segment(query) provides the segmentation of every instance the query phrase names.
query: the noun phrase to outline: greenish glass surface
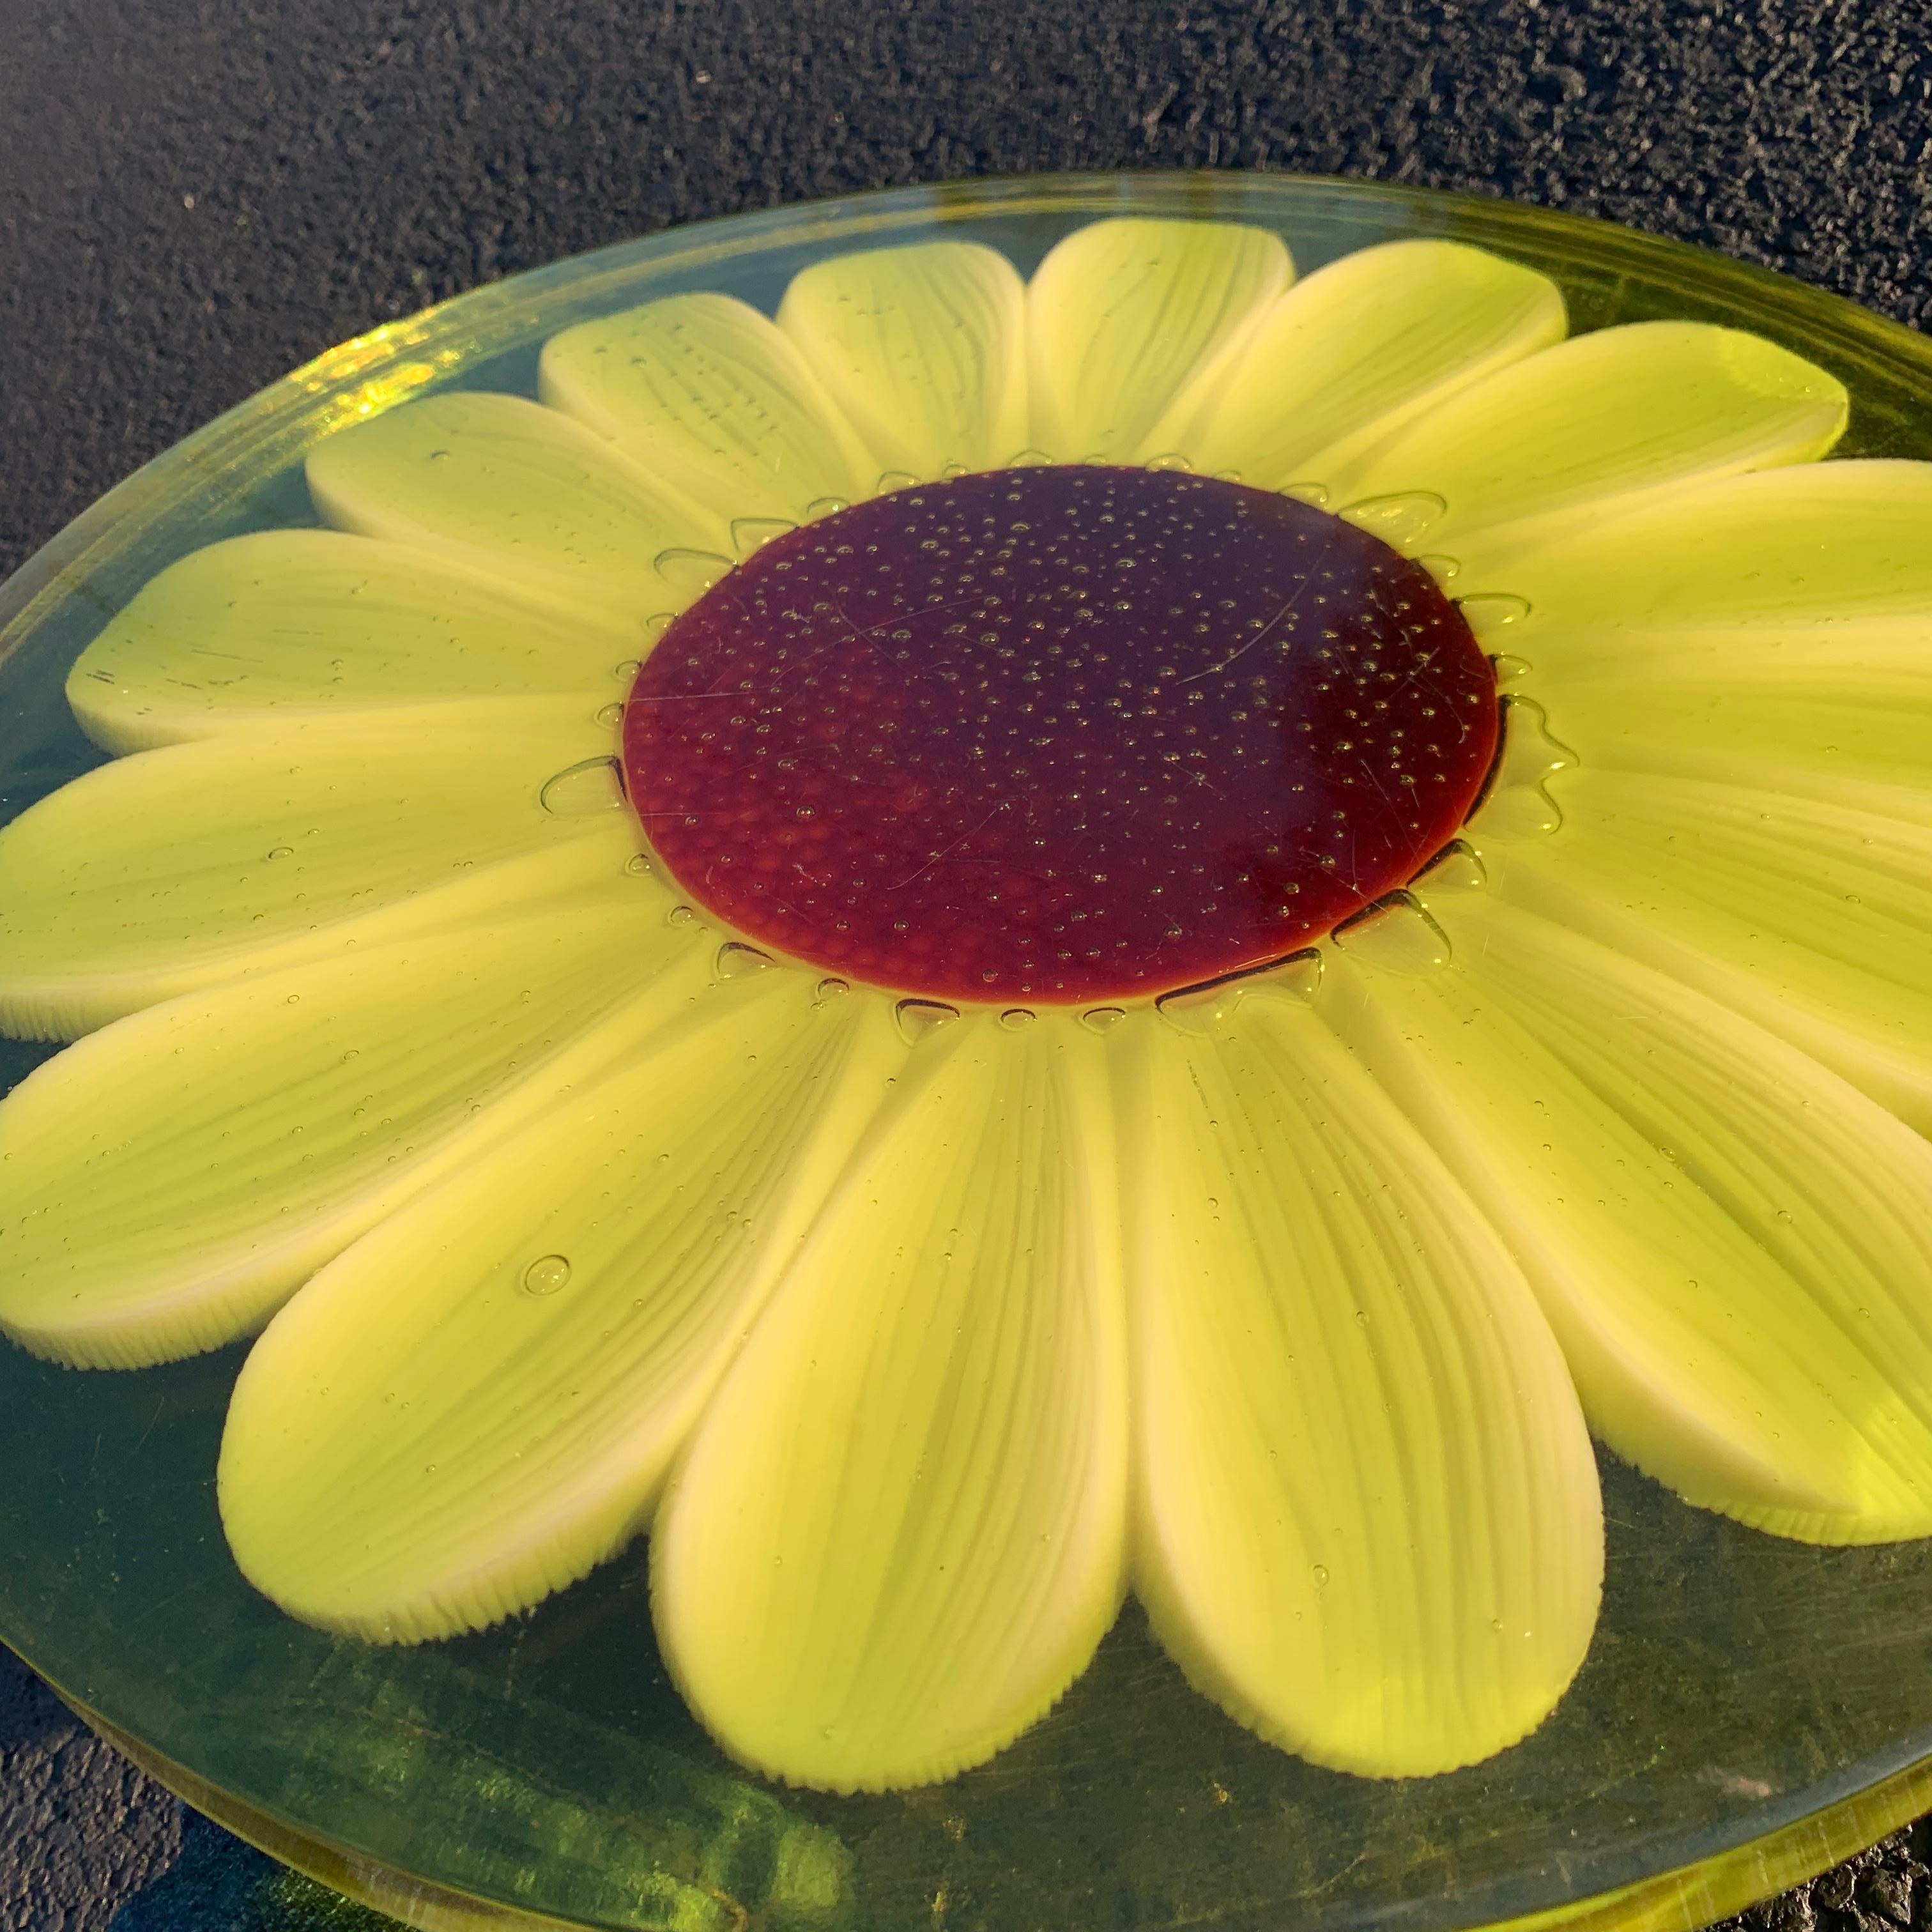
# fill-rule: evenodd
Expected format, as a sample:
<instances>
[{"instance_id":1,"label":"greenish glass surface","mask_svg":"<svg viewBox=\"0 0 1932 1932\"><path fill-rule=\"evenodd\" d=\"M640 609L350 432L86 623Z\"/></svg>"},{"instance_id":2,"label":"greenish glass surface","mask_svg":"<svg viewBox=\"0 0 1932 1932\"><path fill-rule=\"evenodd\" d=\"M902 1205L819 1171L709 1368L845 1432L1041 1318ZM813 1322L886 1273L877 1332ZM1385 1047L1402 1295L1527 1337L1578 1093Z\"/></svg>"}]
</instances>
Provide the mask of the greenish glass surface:
<instances>
[{"instance_id":1,"label":"greenish glass surface","mask_svg":"<svg viewBox=\"0 0 1932 1932\"><path fill-rule=\"evenodd\" d=\"M1522 1745L1463 1772L1381 1784L1319 1770L1262 1743L1190 1691L1132 1606L1054 1713L982 1769L927 1790L848 1799L766 1786L721 1756L670 1684L652 1645L641 1544L527 1616L482 1634L412 1649L372 1648L295 1624L246 1586L230 1562L214 1505L214 1454L241 1349L139 1373L68 1372L0 1347L0 1636L101 1723L262 1842L398 1910L415 1895L420 1924L486 1923L493 1904L560 1922L620 1928L1107 1932L1209 1924L1236 1932L1402 1924L1429 1932L1603 1902L1593 1924L1682 1924L1694 1907L1658 1907L1662 1874L1760 1870L1766 1891L1802 1874L1745 1850L1829 1811L1881 1832L1932 1745L1932 1544L1832 1550L1779 1540L1694 1510L1606 1457L1608 1572L1603 1618L1582 1674L1550 1720ZM1466 239L1542 268L1563 285L1576 329L1666 315L1729 322L1796 348L1847 383L1855 408L1842 454L1932 457L1932 346L1841 302L1766 274L1634 233L1534 210L1368 185L1220 174L1035 181L908 190L712 224L608 250L486 289L333 350L150 466L74 524L0 592L0 817L100 760L69 719L60 680L80 649L162 564L223 535L314 520L298 466L320 435L394 399L450 386L532 391L538 345L568 322L682 289L723 290L770 308L792 273L824 254L941 232L991 242L1026 272L1070 229L1102 214L1186 212L1274 226L1305 270L1368 243L1418 234ZM10 1084L53 1049L2 1042L0 1079ZM1825 1864L1851 1844L1798 1829Z\"/></svg>"}]
</instances>

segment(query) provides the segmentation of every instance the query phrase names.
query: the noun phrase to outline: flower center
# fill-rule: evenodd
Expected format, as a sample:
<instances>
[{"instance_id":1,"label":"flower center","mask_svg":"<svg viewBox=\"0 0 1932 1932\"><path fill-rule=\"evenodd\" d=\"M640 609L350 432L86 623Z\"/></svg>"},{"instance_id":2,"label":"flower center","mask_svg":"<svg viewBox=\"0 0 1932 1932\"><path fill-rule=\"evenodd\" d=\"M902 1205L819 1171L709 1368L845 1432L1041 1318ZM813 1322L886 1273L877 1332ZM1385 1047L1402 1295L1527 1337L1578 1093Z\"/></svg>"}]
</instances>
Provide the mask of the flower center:
<instances>
[{"instance_id":1,"label":"flower center","mask_svg":"<svg viewBox=\"0 0 1932 1932\"><path fill-rule=\"evenodd\" d=\"M628 794L658 856L684 890L746 936L828 970L938 1000L1070 1001L1149 995L1281 958L1410 878L1459 829L1493 762L1499 728L1493 671L1464 620L1425 569L1349 524L1294 499L1183 472L1059 466L973 475L886 495L776 538L675 620L640 672L626 712L623 761Z\"/></svg>"}]
</instances>

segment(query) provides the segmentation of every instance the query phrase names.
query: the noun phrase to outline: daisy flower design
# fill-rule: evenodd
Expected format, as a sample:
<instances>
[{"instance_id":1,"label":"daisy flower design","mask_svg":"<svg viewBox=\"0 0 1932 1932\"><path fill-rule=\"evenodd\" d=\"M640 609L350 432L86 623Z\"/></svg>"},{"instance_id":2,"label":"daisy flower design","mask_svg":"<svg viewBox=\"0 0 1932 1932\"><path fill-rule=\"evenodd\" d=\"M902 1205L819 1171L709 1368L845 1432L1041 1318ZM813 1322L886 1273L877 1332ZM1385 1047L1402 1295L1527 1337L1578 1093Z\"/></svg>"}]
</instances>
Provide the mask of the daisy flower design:
<instances>
[{"instance_id":1,"label":"daisy flower design","mask_svg":"<svg viewBox=\"0 0 1932 1932\"><path fill-rule=\"evenodd\" d=\"M326 437L307 461L317 524L218 542L163 571L80 656L68 688L80 724L113 757L0 832L0 1024L72 1045L0 1102L0 1328L58 1361L128 1370L254 1336L232 1398L217 1479L235 1562L293 1617L382 1642L435 1639L524 1611L648 1532L656 1642L691 1706L728 1751L763 1773L838 1791L917 1784L983 1762L1052 1706L1133 1592L1188 1678L1245 1726L1323 1766L1379 1776L1434 1773L1502 1750L1551 1711L1589 1646L1604 1561L1594 1435L1687 1500L1779 1536L1846 1544L1932 1532L1932 469L1824 458L1847 419L1841 385L1785 349L1724 327L1658 320L1570 337L1556 285L1499 256L1434 239L1370 246L1300 278L1273 234L1215 221L1116 219L1074 232L1024 280L1000 253L955 240L832 256L798 274L773 319L723 295L683 293L567 328L542 350L538 398L446 390Z\"/></svg>"}]
</instances>

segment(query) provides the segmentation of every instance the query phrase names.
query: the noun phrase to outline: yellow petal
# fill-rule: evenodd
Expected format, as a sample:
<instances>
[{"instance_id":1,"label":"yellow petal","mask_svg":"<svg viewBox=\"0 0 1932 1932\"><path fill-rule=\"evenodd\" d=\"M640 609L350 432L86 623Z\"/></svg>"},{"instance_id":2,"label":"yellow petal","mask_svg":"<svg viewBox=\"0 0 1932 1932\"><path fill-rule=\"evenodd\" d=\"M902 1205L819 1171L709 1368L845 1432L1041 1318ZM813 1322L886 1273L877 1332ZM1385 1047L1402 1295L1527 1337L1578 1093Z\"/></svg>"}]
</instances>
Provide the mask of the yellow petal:
<instances>
[{"instance_id":1,"label":"yellow petal","mask_svg":"<svg viewBox=\"0 0 1932 1932\"><path fill-rule=\"evenodd\" d=\"M1454 949L1449 965L1404 973L1346 952L1328 982L1328 1010L1482 1206L1520 1260L1564 1349L1592 1426L1614 1449L1692 1501L1778 1534L1826 1543L1876 1541L1932 1532L1932 1147L1837 1076L1725 1006L1600 945L1478 892L1430 902Z\"/></svg>"},{"instance_id":2,"label":"yellow petal","mask_svg":"<svg viewBox=\"0 0 1932 1932\"><path fill-rule=\"evenodd\" d=\"M1767 341L1738 332L1699 323L1658 321L1609 328L1568 340L1501 370L1416 418L1407 428L1321 478L1335 505L1357 506L1372 529L1390 503L1439 503L1441 508L1406 514L1403 526L1410 547L1459 559L1458 590L1530 593L1505 578L1518 558L1623 500L1742 471L1810 460L1822 454L1843 431L1847 408L1844 387L1824 371Z\"/></svg>"},{"instance_id":3,"label":"yellow petal","mask_svg":"<svg viewBox=\"0 0 1932 1932\"><path fill-rule=\"evenodd\" d=\"M1028 292L1034 445L1061 462L1096 458L1126 463L1184 452L1150 446L1149 438L1180 392L1214 381L1240 350L1294 272L1288 251L1277 236L1258 228L1208 220L1119 218L1094 222L1058 242L1039 266Z\"/></svg>"},{"instance_id":4,"label":"yellow petal","mask_svg":"<svg viewBox=\"0 0 1932 1932\"><path fill-rule=\"evenodd\" d=\"M1023 286L1006 257L976 243L937 242L839 255L802 271L788 286L777 319L875 458L880 474L934 478L951 467L976 471L1001 466L1023 449L1028 436Z\"/></svg>"},{"instance_id":5,"label":"yellow petal","mask_svg":"<svg viewBox=\"0 0 1932 1932\"><path fill-rule=\"evenodd\" d=\"M1122 1586L1126 1408L1109 1104L1096 1040L1056 1019L1015 1034L989 1017L944 1029L916 1049L894 1101L815 1224L804 1250L704 1420L654 1529L653 1592L663 1654L699 1715L735 1756L790 1781L844 1790L907 1786L942 1778L988 1756L1046 1711L1083 1667L1116 1612Z\"/></svg>"},{"instance_id":6,"label":"yellow petal","mask_svg":"<svg viewBox=\"0 0 1932 1932\"><path fill-rule=\"evenodd\" d=\"M86 774L34 806L0 832L0 1026L35 1037L70 1037L142 1006L219 981L392 937L495 917L517 905L602 880L620 883L638 835L606 762L611 741L577 700L528 700L500 706L493 720L427 735L410 712L244 732L139 754Z\"/></svg>"},{"instance_id":7,"label":"yellow petal","mask_svg":"<svg viewBox=\"0 0 1932 1932\"><path fill-rule=\"evenodd\" d=\"M1798 796L1923 825L1932 824L1932 670L1922 634L1881 638L1846 627L1782 649L1756 638L1708 638L1708 653L1644 677L1634 660L1624 674L1593 680L1538 676L1533 688L1546 700L1552 726L1589 766L1681 776Z\"/></svg>"},{"instance_id":8,"label":"yellow petal","mask_svg":"<svg viewBox=\"0 0 1932 1932\"><path fill-rule=\"evenodd\" d=\"M1316 480L1484 376L1562 339L1567 323L1562 293L1549 278L1476 248L1434 239L1409 239L1363 249L1316 271L1274 302L1237 356L1186 387L1147 438L1148 452L1184 452L1196 470L1236 472L1243 481L1264 488Z\"/></svg>"},{"instance_id":9,"label":"yellow petal","mask_svg":"<svg viewBox=\"0 0 1932 1932\"><path fill-rule=\"evenodd\" d=\"M1509 630L1508 648L1534 666L1534 691L1586 764L1674 772L1804 795L1924 823L1932 818L1932 466L1903 461L1827 463L1730 479L1684 493L1654 508L1616 517L1537 551L1516 574L1532 608Z\"/></svg>"},{"instance_id":10,"label":"yellow petal","mask_svg":"<svg viewBox=\"0 0 1932 1932\"><path fill-rule=\"evenodd\" d=\"M1695 779L1586 767L1564 780L1559 795L1566 821L1559 838L1512 847L1499 877L1515 898L1538 904L1692 983L1789 1039L1924 1130L1932 1130L1932 975L1928 973L1928 934L1932 934L1932 830L1832 804Z\"/></svg>"},{"instance_id":11,"label":"yellow petal","mask_svg":"<svg viewBox=\"0 0 1932 1932\"><path fill-rule=\"evenodd\" d=\"M870 494L880 467L848 424L794 343L758 310L728 296L704 292L674 296L568 328L544 345L539 370L542 397L613 440L644 468L741 527L764 519L800 522L828 499L852 501Z\"/></svg>"},{"instance_id":12,"label":"yellow petal","mask_svg":"<svg viewBox=\"0 0 1932 1932\"><path fill-rule=\"evenodd\" d=\"M1540 669L1587 664L1594 671L1639 649L1646 670L1666 670L1676 651L1712 633L1756 636L1763 648L1804 638L1819 626L1913 622L1932 612L1932 464L1886 460L1844 460L1705 479L1663 499L1606 505L1604 514L1540 546L1517 566L1523 594L1532 604L1517 634L1536 653Z\"/></svg>"},{"instance_id":13,"label":"yellow petal","mask_svg":"<svg viewBox=\"0 0 1932 1932\"><path fill-rule=\"evenodd\" d=\"M608 440L562 413L515 395L454 392L400 406L328 437L307 459L308 488L323 518L340 529L410 544L509 579L537 593L578 600L633 622L687 603L702 584L686 586L691 556L716 556L722 570L730 542L724 523L620 454Z\"/></svg>"},{"instance_id":14,"label":"yellow petal","mask_svg":"<svg viewBox=\"0 0 1932 1932\"><path fill-rule=\"evenodd\" d=\"M1138 1421L1136 1586L1162 1640L1196 1684L1260 1734L1323 1765L1373 1776L1424 1775L1482 1759L1516 1741L1544 1718L1582 1663L1595 1620L1604 1556L1596 1466L1567 1367L1521 1274L1486 1222L1410 1124L1311 1012L1250 998L1222 1025L1191 1035L1159 1020L1138 1025L1122 1095Z\"/></svg>"},{"instance_id":15,"label":"yellow petal","mask_svg":"<svg viewBox=\"0 0 1932 1932\"><path fill-rule=\"evenodd\" d=\"M416 548L329 532L290 529L241 536L192 554L152 579L82 652L67 680L69 701L89 736L121 753L310 715L338 716L403 705L580 692L592 710L617 692L621 663L640 651L637 629L562 611L492 578Z\"/></svg>"},{"instance_id":16,"label":"yellow petal","mask_svg":"<svg viewBox=\"0 0 1932 1932\"><path fill-rule=\"evenodd\" d=\"M826 1192L903 1052L884 1001L855 997L814 1005L812 979L781 970L712 984L637 1057L578 1092L386 1222L325 1269L276 1316L252 1352L234 1391L218 1468L221 1515L236 1562L256 1586L304 1620L381 1640L412 1640L488 1624L573 1581L641 1528L673 1454Z\"/></svg>"},{"instance_id":17,"label":"yellow petal","mask_svg":"<svg viewBox=\"0 0 1932 1932\"><path fill-rule=\"evenodd\" d=\"M572 1081L603 1070L616 1046L603 1015L621 1004L616 1040L635 1030L636 988L695 941L664 921L668 898L642 886L516 916L485 929L398 942L194 994L116 1022L38 1069L0 1104L0 1165L9 1205L0 1231L0 1329L40 1354L88 1366L136 1366L220 1346L254 1328L310 1274L403 1202L503 1136Z\"/></svg>"}]
</instances>

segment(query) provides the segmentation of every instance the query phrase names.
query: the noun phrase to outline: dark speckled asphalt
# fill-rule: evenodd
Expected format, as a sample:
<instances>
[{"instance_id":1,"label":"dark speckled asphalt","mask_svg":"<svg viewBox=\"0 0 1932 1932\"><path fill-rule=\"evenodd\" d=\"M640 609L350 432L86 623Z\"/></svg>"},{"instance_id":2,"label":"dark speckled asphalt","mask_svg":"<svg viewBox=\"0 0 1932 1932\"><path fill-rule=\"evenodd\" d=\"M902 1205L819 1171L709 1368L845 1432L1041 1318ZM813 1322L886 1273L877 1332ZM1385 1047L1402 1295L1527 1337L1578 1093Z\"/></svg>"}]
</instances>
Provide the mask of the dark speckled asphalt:
<instances>
[{"instance_id":1,"label":"dark speckled asphalt","mask_svg":"<svg viewBox=\"0 0 1932 1932\"><path fill-rule=\"evenodd\" d=\"M876 186L1035 170L1147 166L1263 167L1354 175L1498 194L1603 215L1768 264L1922 327L1932 319L1932 4L1918 0L0 0L0 574L144 460L328 344L434 299L561 256L692 219ZM98 1932L123 1905L122 1932L278 1932L342 1918L196 1820L184 1828L178 1806L80 1731L18 1666L0 1659L0 1932ZM1751 1916L1775 1932L1932 1923L1932 1900L1914 1834Z\"/></svg>"}]
</instances>

